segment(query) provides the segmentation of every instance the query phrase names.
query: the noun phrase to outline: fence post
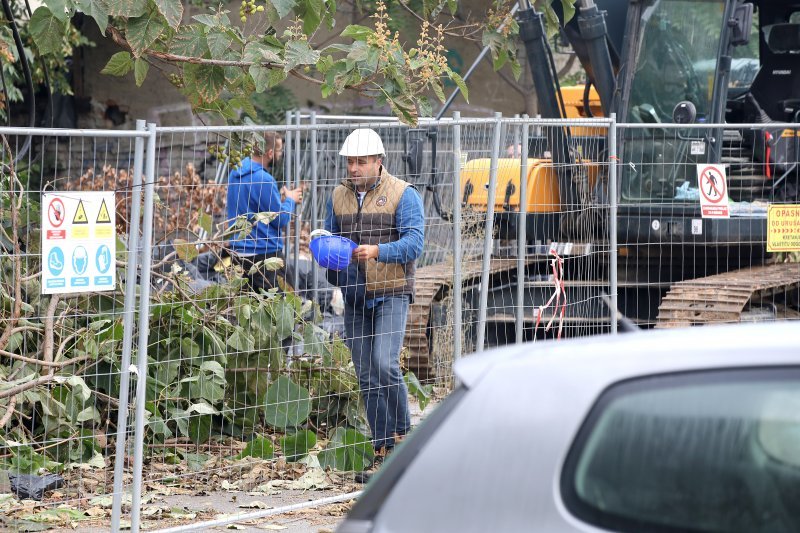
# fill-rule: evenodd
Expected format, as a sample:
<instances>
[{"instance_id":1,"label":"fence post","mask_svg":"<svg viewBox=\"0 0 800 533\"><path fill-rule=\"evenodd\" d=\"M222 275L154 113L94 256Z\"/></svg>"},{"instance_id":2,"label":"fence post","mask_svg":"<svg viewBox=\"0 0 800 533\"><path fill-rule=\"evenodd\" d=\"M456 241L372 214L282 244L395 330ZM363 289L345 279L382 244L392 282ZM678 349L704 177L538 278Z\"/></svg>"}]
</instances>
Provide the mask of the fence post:
<instances>
[{"instance_id":1,"label":"fence post","mask_svg":"<svg viewBox=\"0 0 800 533\"><path fill-rule=\"evenodd\" d=\"M618 246L617 239L617 169L618 165L617 146L617 127L616 114L611 112L610 117L608 145L609 163L609 195L610 200L609 219L609 276L611 307L610 311L611 325L611 333L616 335L618 328L618 285L617 250Z\"/></svg>"},{"instance_id":2,"label":"fence post","mask_svg":"<svg viewBox=\"0 0 800 533\"><path fill-rule=\"evenodd\" d=\"M310 123L312 126L310 141L311 165L311 226L312 231L318 228L318 202L317 191L318 181L317 144L317 129L312 127L317 125L316 111L311 111L310 116ZM317 302L319 280L318 279L319 274L315 260L311 261L312 277L312 302Z\"/></svg>"},{"instance_id":3,"label":"fence post","mask_svg":"<svg viewBox=\"0 0 800 533\"><path fill-rule=\"evenodd\" d=\"M462 220L460 191L461 169L461 137L460 112L456 111L453 115L453 144L454 164L453 195L452 199L453 205L453 279L454 331L453 343L454 355L454 361L458 361L462 355L462 331L463 327L462 306L463 293L462 288L462 270L461 229Z\"/></svg>"},{"instance_id":4,"label":"fence post","mask_svg":"<svg viewBox=\"0 0 800 533\"><path fill-rule=\"evenodd\" d=\"M293 274L292 285L295 291L299 291L299 253L302 209L298 203L294 210L294 219L295 227L293 243ZM298 127L294 134L295 135L294 150L294 183L296 189L302 186L301 178L300 143L301 136L299 127L301 124L301 112L297 111L295 115L295 123ZM289 184L287 175L287 185Z\"/></svg>"},{"instance_id":5,"label":"fence post","mask_svg":"<svg viewBox=\"0 0 800 533\"><path fill-rule=\"evenodd\" d=\"M486 217L481 279L477 339L476 351L481 353L484 349L488 295L489 273L493 243L493 231L496 190L502 121L502 113L495 113L495 122L492 147L490 170L490 180L488 186Z\"/></svg>"},{"instance_id":6,"label":"fence post","mask_svg":"<svg viewBox=\"0 0 800 533\"><path fill-rule=\"evenodd\" d=\"M292 174L291 168L292 164L292 154L293 140L290 128L293 121L293 111L286 111L286 123L287 129L285 133L283 142L284 150L284 169L283 182L288 185L289 183L289 178ZM288 253L289 249L288 245L289 225L287 224L286 228L279 230L279 233L286 236L283 240L283 255L286 266L288 267L289 259ZM289 272L287 267L284 272Z\"/></svg>"},{"instance_id":7,"label":"fence post","mask_svg":"<svg viewBox=\"0 0 800 533\"><path fill-rule=\"evenodd\" d=\"M524 339L524 303L525 259L527 248L527 235L526 231L527 213L527 187L529 130L528 115L524 113L523 118L520 155L521 160L519 194L520 194L517 239L518 243L517 258L516 323L516 343L522 343Z\"/></svg>"},{"instance_id":8,"label":"fence post","mask_svg":"<svg viewBox=\"0 0 800 533\"><path fill-rule=\"evenodd\" d=\"M120 529L121 510L123 491L123 482L128 416L128 406L130 379L130 365L133 340L133 331L136 295L136 283L139 249L138 245L141 208L141 192L145 137L136 137L135 142L128 239L128 252L125 276L125 291L124 298L122 351L120 365L120 387L114 471L114 483L111 524L113 533L118 533ZM146 126L144 120L136 120L136 131L144 132Z\"/></svg>"},{"instance_id":9,"label":"fence post","mask_svg":"<svg viewBox=\"0 0 800 533\"><path fill-rule=\"evenodd\" d=\"M147 152L145 172L145 184L142 251L140 286L139 333L137 353L137 374L136 407L134 443L134 466L131 511L131 533L138 533L139 529L142 478L146 392L148 365L147 354L149 330L150 306L149 296L151 285L150 277L152 252L154 187L156 178L155 162L156 158L156 124L148 124Z\"/></svg>"}]
</instances>

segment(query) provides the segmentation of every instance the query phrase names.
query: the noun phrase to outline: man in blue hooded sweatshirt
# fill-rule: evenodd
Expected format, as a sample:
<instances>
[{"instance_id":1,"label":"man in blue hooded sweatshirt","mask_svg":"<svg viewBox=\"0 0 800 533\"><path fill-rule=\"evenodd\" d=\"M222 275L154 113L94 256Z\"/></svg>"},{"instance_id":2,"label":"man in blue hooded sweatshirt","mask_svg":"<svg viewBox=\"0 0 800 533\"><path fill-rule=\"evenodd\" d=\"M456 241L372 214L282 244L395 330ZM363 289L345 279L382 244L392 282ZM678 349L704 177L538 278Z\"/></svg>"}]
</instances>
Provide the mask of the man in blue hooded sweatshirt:
<instances>
[{"instance_id":1,"label":"man in blue hooded sweatshirt","mask_svg":"<svg viewBox=\"0 0 800 533\"><path fill-rule=\"evenodd\" d=\"M292 189L279 189L277 182L269 171L282 160L283 142L277 132L263 132L264 145L262 149L257 147L252 156L244 159L231 173L228 180L227 201L227 217L232 226L237 216L244 215L252 222L256 214L264 212L277 213L276 217L268 223L258 221L247 236L239 239L237 234L230 240L230 248L236 254L253 291L278 287L277 278L279 274L283 277L282 271L269 271L262 267L252 274L249 273L253 266L269 258L282 256L283 243L282 230L290 221L296 205L302 201L302 188ZM281 191L286 198L281 200Z\"/></svg>"}]
</instances>

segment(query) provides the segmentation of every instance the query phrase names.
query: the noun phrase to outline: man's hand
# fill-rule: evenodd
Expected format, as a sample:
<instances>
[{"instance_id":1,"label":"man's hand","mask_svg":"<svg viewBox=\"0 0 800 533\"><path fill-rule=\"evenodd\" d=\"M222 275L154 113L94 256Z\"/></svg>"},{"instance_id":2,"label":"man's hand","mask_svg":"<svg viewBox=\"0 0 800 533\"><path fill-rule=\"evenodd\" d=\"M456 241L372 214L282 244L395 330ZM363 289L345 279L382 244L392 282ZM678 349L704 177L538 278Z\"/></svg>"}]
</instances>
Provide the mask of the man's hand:
<instances>
[{"instance_id":1,"label":"man's hand","mask_svg":"<svg viewBox=\"0 0 800 533\"><path fill-rule=\"evenodd\" d=\"M303 188L301 187L294 189L288 189L284 187L281 192L285 197L293 199L297 203L301 203L303 195Z\"/></svg>"},{"instance_id":2,"label":"man's hand","mask_svg":"<svg viewBox=\"0 0 800 533\"><path fill-rule=\"evenodd\" d=\"M359 245L353 252L353 259L359 262L364 262L370 259L377 259L379 255L379 249L378 245Z\"/></svg>"}]
</instances>

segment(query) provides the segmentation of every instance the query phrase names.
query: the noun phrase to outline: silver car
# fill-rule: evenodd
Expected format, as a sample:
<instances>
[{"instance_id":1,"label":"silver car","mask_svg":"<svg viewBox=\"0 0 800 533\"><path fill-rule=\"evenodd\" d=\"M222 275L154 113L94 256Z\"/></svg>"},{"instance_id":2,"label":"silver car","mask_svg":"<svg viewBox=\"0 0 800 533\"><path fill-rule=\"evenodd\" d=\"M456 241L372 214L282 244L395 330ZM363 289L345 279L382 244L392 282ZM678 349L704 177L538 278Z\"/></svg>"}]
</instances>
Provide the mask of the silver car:
<instances>
[{"instance_id":1,"label":"silver car","mask_svg":"<svg viewBox=\"0 0 800 533\"><path fill-rule=\"evenodd\" d=\"M462 360L454 368L460 384L389 458L339 528L339 533L476 531L481 532L645 531L800 532L800 323L785 322L659 331L508 347Z\"/></svg>"}]
</instances>

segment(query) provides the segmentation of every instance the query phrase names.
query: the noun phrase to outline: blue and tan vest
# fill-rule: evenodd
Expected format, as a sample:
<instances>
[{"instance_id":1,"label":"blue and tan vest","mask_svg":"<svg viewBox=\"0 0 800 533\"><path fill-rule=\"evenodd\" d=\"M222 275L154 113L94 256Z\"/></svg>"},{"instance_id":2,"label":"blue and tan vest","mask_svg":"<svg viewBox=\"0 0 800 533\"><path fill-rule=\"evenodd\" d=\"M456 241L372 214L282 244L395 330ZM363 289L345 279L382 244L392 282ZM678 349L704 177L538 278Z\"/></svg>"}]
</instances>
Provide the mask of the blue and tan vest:
<instances>
[{"instance_id":1,"label":"blue and tan vest","mask_svg":"<svg viewBox=\"0 0 800 533\"><path fill-rule=\"evenodd\" d=\"M335 188L333 194L333 210L337 220L341 235L350 239L360 245L375 245L393 242L400 238L396 218L396 212L401 199L406 189L410 184L391 175L382 167L380 177L375 186L367 191L360 209L358 195L353 185L347 179ZM413 298L415 265L414 261L403 264L393 263L382 263L373 259L359 265L359 269L365 272L367 298L407 294Z\"/></svg>"}]
</instances>

